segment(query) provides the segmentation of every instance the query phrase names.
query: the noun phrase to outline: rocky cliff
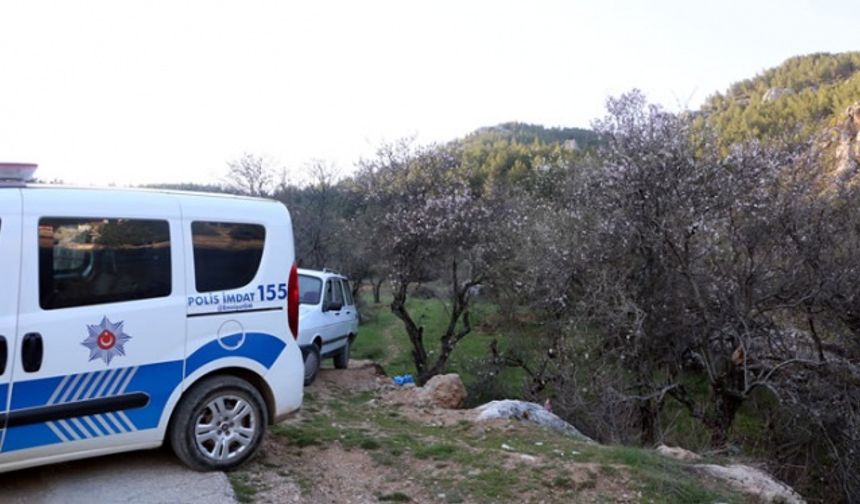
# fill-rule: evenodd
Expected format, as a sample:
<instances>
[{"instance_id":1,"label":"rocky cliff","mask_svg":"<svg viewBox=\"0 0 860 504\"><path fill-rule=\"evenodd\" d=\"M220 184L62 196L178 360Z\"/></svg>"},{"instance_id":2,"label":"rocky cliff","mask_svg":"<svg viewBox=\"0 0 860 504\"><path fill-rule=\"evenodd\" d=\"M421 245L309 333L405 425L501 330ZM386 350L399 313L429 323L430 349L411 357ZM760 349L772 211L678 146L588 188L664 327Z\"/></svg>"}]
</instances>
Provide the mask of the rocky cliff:
<instances>
[{"instance_id":1,"label":"rocky cliff","mask_svg":"<svg viewBox=\"0 0 860 504\"><path fill-rule=\"evenodd\" d=\"M837 148L838 172L847 176L852 176L857 173L860 166L860 100L847 108L844 116L844 120L839 127L839 142Z\"/></svg>"}]
</instances>

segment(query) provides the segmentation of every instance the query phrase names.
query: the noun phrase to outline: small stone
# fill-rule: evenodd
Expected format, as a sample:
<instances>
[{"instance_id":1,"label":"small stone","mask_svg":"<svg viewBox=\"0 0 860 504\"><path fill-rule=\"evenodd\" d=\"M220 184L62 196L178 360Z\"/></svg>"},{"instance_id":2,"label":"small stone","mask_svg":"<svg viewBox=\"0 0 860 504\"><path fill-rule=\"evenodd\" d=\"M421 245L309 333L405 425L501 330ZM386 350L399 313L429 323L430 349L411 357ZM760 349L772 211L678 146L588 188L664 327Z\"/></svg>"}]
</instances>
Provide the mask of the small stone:
<instances>
[{"instance_id":1,"label":"small stone","mask_svg":"<svg viewBox=\"0 0 860 504\"><path fill-rule=\"evenodd\" d=\"M502 449L508 451L512 451L514 450L513 447L512 447L508 445L503 443L501 446Z\"/></svg>"}]
</instances>

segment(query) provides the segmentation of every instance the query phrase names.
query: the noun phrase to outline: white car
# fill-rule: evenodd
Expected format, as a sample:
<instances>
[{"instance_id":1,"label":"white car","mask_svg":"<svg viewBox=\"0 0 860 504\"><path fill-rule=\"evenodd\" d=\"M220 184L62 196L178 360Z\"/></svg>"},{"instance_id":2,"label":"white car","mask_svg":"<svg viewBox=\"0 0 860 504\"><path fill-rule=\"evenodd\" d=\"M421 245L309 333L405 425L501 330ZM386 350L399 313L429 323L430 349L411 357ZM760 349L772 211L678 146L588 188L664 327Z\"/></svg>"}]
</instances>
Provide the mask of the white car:
<instances>
[{"instance_id":1,"label":"white car","mask_svg":"<svg viewBox=\"0 0 860 504\"><path fill-rule=\"evenodd\" d=\"M357 307L353 298L348 279L342 275L329 270L320 271L304 269L298 269L300 301L299 316L299 342L304 358L305 368L304 385L309 385L316 379L322 359L332 357L334 366L339 369L347 368L349 359L351 344L357 335L359 318Z\"/></svg>"},{"instance_id":2,"label":"white car","mask_svg":"<svg viewBox=\"0 0 860 504\"><path fill-rule=\"evenodd\" d=\"M173 192L28 185L34 166L0 165L0 443L0 471L158 446L168 441L180 459L196 470L228 469L250 458L260 445L267 426L299 409L303 399L303 365L296 338L298 319L298 281L290 216L283 204L261 199Z\"/></svg>"}]
</instances>

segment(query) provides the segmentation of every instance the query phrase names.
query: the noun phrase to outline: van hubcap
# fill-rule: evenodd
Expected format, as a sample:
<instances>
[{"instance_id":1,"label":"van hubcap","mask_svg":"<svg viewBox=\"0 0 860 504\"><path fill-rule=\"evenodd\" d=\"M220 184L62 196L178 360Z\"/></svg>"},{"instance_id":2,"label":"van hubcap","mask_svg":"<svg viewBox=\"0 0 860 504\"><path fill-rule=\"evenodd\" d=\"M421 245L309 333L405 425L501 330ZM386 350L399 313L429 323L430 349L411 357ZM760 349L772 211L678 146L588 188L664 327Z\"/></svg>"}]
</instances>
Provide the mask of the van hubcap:
<instances>
[{"instance_id":1,"label":"van hubcap","mask_svg":"<svg viewBox=\"0 0 860 504\"><path fill-rule=\"evenodd\" d=\"M248 402L238 396L227 395L217 397L208 403L195 421L195 439L197 447L204 456L217 461L224 461L232 459L242 453L251 445L258 426L258 421L255 410Z\"/></svg>"}]
</instances>

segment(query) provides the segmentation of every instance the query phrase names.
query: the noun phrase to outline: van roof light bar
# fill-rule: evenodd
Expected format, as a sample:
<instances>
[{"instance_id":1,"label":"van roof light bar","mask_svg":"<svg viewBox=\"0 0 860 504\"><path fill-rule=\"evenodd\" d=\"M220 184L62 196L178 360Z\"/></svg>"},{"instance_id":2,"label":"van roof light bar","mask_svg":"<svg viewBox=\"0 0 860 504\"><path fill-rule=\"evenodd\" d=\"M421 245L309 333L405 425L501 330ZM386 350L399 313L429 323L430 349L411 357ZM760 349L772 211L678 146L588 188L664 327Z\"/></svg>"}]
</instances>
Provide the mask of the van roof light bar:
<instances>
[{"instance_id":1,"label":"van roof light bar","mask_svg":"<svg viewBox=\"0 0 860 504\"><path fill-rule=\"evenodd\" d=\"M34 175L38 165L31 163L0 163L0 185L10 186L22 186L34 178Z\"/></svg>"}]
</instances>

